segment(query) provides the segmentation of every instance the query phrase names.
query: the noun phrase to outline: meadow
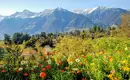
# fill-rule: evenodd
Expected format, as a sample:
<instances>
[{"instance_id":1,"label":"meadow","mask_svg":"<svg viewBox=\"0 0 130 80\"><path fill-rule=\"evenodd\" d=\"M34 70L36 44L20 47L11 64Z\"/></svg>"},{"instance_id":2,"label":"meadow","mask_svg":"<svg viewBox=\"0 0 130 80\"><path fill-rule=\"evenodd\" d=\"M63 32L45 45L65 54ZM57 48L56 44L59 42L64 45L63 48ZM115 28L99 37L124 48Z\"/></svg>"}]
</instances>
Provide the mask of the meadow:
<instances>
[{"instance_id":1,"label":"meadow","mask_svg":"<svg viewBox=\"0 0 130 80\"><path fill-rule=\"evenodd\" d=\"M130 37L129 32L130 28L126 25L126 21L121 24L119 28L111 27L108 28L110 29L104 29L100 27L96 26L89 30L81 31L77 30L73 32L67 33L63 33L55 34L51 33L47 34L43 33L31 36L27 34L19 33L15 33L11 38L10 36L6 34L4 40L0 42L0 80L130 80ZM125 25L127 27L121 27Z\"/></svg>"}]
</instances>

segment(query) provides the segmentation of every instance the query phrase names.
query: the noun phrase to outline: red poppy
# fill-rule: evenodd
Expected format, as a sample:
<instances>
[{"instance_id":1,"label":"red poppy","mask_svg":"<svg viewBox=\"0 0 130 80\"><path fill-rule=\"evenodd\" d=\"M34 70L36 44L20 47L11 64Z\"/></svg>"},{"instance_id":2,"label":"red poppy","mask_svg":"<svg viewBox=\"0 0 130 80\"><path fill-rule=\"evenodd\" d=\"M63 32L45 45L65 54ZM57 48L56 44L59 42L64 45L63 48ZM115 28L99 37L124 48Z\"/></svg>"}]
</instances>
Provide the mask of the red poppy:
<instances>
[{"instance_id":1,"label":"red poppy","mask_svg":"<svg viewBox=\"0 0 130 80\"><path fill-rule=\"evenodd\" d=\"M62 72L64 72L64 70L59 70Z\"/></svg>"},{"instance_id":2,"label":"red poppy","mask_svg":"<svg viewBox=\"0 0 130 80\"><path fill-rule=\"evenodd\" d=\"M7 71L5 70L0 71L3 73L4 73Z\"/></svg>"},{"instance_id":3,"label":"red poppy","mask_svg":"<svg viewBox=\"0 0 130 80\"><path fill-rule=\"evenodd\" d=\"M78 58L78 56L74 56L77 58Z\"/></svg>"},{"instance_id":4,"label":"red poppy","mask_svg":"<svg viewBox=\"0 0 130 80\"><path fill-rule=\"evenodd\" d=\"M45 69L47 68L42 68L43 71L47 70Z\"/></svg>"},{"instance_id":5,"label":"red poppy","mask_svg":"<svg viewBox=\"0 0 130 80\"><path fill-rule=\"evenodd\" d=\"M21 71L17 70L15 71L18 73Z\"/></svg>"},{"instance_id":6,"label":"red poppy","mask_svg":"<svg viewBox=\"0 0 130 80\"><path fill-rule=\"evenodd\" d=\"M24 76L28 77L26 76L30 75L26 72L24 74Z\"/></svg>"},{"instance_id":7,"label":"red poppy","mask_svg":"<svg viewBox=\"0 0 130 80\"><path fill-rule=\"evenodd\" d=\"M51 68L51 65L47 65L46 68L49 69Z\"/></svg>"},{"instance_id":8,"label":"red poppy","mask_svg":"<svg viewBox=\"0 0 130 80\"><path fill-rule=\"evenodd\" d=\"M62 65L62 62L60 60L59 65Z\"/></svg>"},{"instance_id":9,"label":"red poppy","mask_svg":"<svg viewBox=\"0 0 130 80\"><path fill-rule=\"evenodd\" d=\"M40 68L42 65L43 64L39 64Z\"/></svg>"},{"instance_id":10,"label":"red poppy","mask_svg":"<svg viewBox=\"0 0 130 80\"><path fill-rule=\"evenodd\" d=\"M45 72L41 72L40 75L40 76L42 79L46 77L46 73Z\"/></svg>"}]
</instances>

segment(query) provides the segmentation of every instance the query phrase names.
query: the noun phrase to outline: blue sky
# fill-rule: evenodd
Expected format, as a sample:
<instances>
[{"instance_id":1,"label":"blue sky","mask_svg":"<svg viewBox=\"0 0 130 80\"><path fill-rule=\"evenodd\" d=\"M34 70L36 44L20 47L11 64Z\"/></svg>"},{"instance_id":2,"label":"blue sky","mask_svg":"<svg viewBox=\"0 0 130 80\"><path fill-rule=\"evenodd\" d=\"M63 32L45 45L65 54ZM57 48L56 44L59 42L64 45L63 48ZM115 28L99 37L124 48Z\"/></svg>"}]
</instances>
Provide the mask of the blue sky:
<instances>
[{"instance_id":1,"label":"blue sky","mask_svg":"<svg viewBox=\"0 0 130 80\"><path fill-rule=\"evenodd\" d=\"M91 8L99 6L113 7L117 7L126 9L130 9L130 0L0 0L0 15L9 15L15 13L17 11L24 11L22 10L27 9L34 12L39 12L44 10L45 9L53 9L57 7L61 7L69 10L80 9L84 8L83 9Z\"/></svg>"}]
</instances>

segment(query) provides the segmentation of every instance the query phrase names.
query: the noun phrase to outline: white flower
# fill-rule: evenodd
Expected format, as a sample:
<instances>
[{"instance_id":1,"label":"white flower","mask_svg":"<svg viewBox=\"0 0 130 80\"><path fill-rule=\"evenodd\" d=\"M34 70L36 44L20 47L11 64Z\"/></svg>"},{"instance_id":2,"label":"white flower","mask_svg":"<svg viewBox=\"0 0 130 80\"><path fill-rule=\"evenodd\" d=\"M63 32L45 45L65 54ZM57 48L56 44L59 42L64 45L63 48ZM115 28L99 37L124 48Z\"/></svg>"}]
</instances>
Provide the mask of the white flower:
<instances>
[{"instance_id":1,"label":"white flower","mask_svg":"<svg viewBox=\"0 0 130 80\"><path fill-rule=\"evenodd\" d=\"M80 59L76 59L75 61L78 62L80 62Z\"/></svg>"},{"instance_id":2,"label":"white flower","mask_svg":"<svg viewBox=\"0 0 130 80\"><path fill-rule=\"evenodd\" d=\"M22 67L17 70L21 71L23 70L23 69Z\"/></svg>"}]
</instances>

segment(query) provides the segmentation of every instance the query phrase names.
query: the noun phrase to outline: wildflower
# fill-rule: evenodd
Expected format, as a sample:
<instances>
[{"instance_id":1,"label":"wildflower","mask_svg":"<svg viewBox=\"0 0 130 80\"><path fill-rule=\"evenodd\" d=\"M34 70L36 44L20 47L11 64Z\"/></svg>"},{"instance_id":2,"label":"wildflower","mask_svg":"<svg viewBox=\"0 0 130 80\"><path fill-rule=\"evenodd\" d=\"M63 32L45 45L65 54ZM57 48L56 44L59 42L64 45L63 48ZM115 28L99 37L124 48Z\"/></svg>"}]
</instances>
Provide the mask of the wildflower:
<instances>
[{"instance_id":1,"label":"wildflower","mask_svg":"<svg viewBox=\"0 0 130 80\"><path fill-rule=\"evenodd\" d=\"M78 58L78 56L74 56L77 58Z\"/></svg>"},{"instance_id":2,"label":"wildflower","mask_svg":"<svg viewBox=\"0 0 130 80\"><path fill-rule=\"evenodd\" d=\"M49 69L52 67L49 65L47 65L46 68Z\"/></svg>"},{"instance_id":3,"label":"wildflower","mask_svg":"<svg viewBox=\"0 0 130 80\"><path fill-rule=\"evenodd\" d=\"M86 56L84 55L80 55L83 57L81 58L86 58Z\"/></svg>"},{"instance_id":4,"label":"wildflower","mask_svg":"<svg viewBox=\"0 0 130 80\"><path fill-rule=\"evenodd\" d=\"M113 79L113 74L109 74L108 77L111 79Z\"/></svg>"},{"instance_id":5,"label":"wildflower","mask_svg":"<svg viewBox=\"0 0 130 80\"><path fill-rule=\"evenodd\" d=\"M7 71L5 70L0 71L3 73L4 73Z\"/></svg>"},{"instance_id":6,"label":"wildflower","mask_svg":"<svg viewBox=\"0 0 130 80\"><path fill-rule=\"evenodd\" d=\"M43 65L41 64L37 65L40 67Z\"/></svg>"},{"instance_id":7,"label":"wildflower","mask_svg":"<svg viewBox=\"0 0 130 80\"><path fill-rule=\"evenodd\" d=\"M104 54L104 52L102 51L98 54Z\"/></svg>"},{"instance_id":8,"label":"wildflower","mask_svg":"<svg viewBox=\"0 0 130 80\"><path fill-rule=\"evenodd\" d=\"M24 74L24 76L28 77L26 76L30 75L26 72Z\"/></svg>"},{"instance_id":9,"label":"wildflower","mask_svg":"<svg viewBox=\"0 0 130 80\"><path fill-rule=\"evenodd\" d=\"M128 50L128 47L126 47L125 50Z\"/></svg>"},{"instance_id":10,"label":"wildflower","mask_svg":"<svg viewBox=\"0 0 130 80\"><path fill-rule=\"evenodd\" d=\"M127 64L128 62L128 60L125 60L120 63L124 64Z\"/></svg>"},{"instance_id":11,"label":"wildflower","mask_svg":"<svg viewBox=\"0 0 130 80\"><path fill-rule=\"evenodd\" d=\"M111 56L108 58L111 63L113 59L112 60L112 56Z\"/></svg>"},{"instance_id":12,"label":"wildflower","mask_svg":"<svg viewBox=\"0 0 130 80\"><path fill-rule=\"evenodd\" d=\"M130 68L126 66L127 67L123 67L123 70L126 71L130 71Z\"/></svg>"},{"instance_id":13,"label":"wildflower","mask_svg":"<svg viewBox=\"0 0 130 80\"><path fill-rule=\"evenodd\" d=\"M22 71L24 69L21 67L17 70Z\"/></svg>"},{"instance_id":14,"label":"wildflower","mask_svg":"<svg viewBox=\"0 0 130 80\"><path fill-rule=\"evenodd\" d=\"M84 60L84 62L87 62L87 60Z\"/></svg>"},{"instance_id":15,"label":"wildflower","mask_svg":"<svg viewBox=\"0 0 130 80\"><path fill-rule=\"evenodd\" d=\"M128 55L128 58L130 58L130 55Z\"/></svg>"},{"instance_id":16,"label":"wildflower","mask_svg":"<svg viewBox=\"0 0 130 80\"><path fill-rule=\"evenodd\" d=\"M59 65L62 65L62 62L60 60Z\"/></svg>"},{"instance_id":17,"label":"wildflower","mask_svg":"<svg viewBox=\"0 0 130 80\"><path fill-rule=\"evenodd\" d=\"M75 61L78 62L80 62L80 59L76 59Z\"/></svg>"},{"instance_id":18,"label":"wildflower","mask_svg":"<svg viewBox=\"0 0 130 80\"><path fill-rule=\"evenodd\" d=\"M62 72L64 72L64 70L59 70Z\"/></svg>"},{"instance_id":19,"label":"wildflower","mask_svg":"<svg viewBox=\"0 0 130 80\"><path fill-rule=\"evenodd\" d=\"M42 68L43 71L47 70L45 69L47 68Z\"/></svg>"},{"instance_id":20,"label":"wildflower","mask_svg":"<svg viewBox=\"0 0 130 80\"><path fill-rule=\"evenodd\" d=\"M19 73L20 72L17 68L16 72Z\"/></svg>"},{"instance_id":21,"label":"wildflower","mask_svg":"<svg viewBox=\"0 0 130 80\"><path fill-rule=\"evenodd\" d=\"M41 72L40 75L40 76L42 79L46 77L46 73L45 72Z\"/></svg>"}]
</instances>

